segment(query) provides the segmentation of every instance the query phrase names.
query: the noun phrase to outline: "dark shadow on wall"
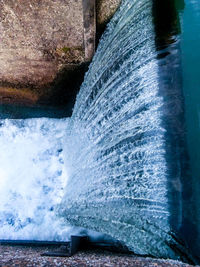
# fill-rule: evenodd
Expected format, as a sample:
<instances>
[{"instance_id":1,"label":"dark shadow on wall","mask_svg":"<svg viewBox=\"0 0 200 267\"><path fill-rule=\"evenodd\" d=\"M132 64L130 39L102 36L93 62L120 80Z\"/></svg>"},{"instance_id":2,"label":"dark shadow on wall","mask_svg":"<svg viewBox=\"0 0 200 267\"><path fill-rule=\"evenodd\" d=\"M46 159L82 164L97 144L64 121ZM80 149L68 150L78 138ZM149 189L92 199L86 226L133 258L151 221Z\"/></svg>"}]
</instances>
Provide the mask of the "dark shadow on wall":
<instances>
[{"instance_id":1,"label":"dark shadow on wall","mask_svg":"<svg viewBox=\"0 0 200 267\"><path fill-rule=\"evenodd\" d=\"M96 27L96 46L97 48L100 39L105 30L107 25L119 7L121 2L121 0L96 0L96 22L97 20Z\"/></svg>"},{"instance_id":2,"label":"dark shadow on wall","mask_svg":"<svg viewBox=\"0 0 200 267\"><path fill-rule=\"evenodd\" d=\"M88 68L88 63L83 63L79 65L66 65L66 66L57 76L51 84L49 88L50 93L45 96L40 98L38 102L39 105L48 105L53 107L62 108L66 110L69 117L70 116L72 115L72 110L75 103L76 97L77 94L84 79L84 75Z\"/></svg>"},{"instance_id":3,"label":"dark shadow on wall","mask_svg":"<svg viewBox=\"0 0 200 267\"><path fill-rule=\"evenodd\" d=\"M41 97L36 102L32 101L23 97L23 92L21 93L22 97L17 100L17 96L10 97L9 102L11 103L4 103L0 104L0 119L10 118L13 119L20 119L31 118L48 117L55 118L70 117L72 114L73 108L76 98L76 97L84 78L84 75L88 68L88 63L83 63L81 64L67 65L57 76L52 83L45 88L42 89L44 91ZM42 90L40 89L35 89L33 86L32 90L38 90ZM18 87L19 93L21 88Z\"/></svg>"},{"instance_id":4,"label":"dark shadow on wall","mask_svg":"<svg viewBox=\"0 0 200 267\"><path fill-rule=\"evenodd\" d=\"M161 108L164 109L164 126L167 130L165 135L166 157L166 161L168 168L168 195L170 214L171 237L177 242L173 242L169 245L182 256L182 260L191 263L195 263L199 260L193 257L191 242L193 242L195 238L196 228L195 224L189 220L188 212L191 208L192 194L191 177L191 173L189 165L189 158L187 150L186 138L185 115L185 103L183 93L181 55L180 40L181 28L178 13L178 9L184 9L184 0L153 0L153 15L156 37L155 37L159 70L159 91L160 95L164 100L164 106Z\"/></svg>"}]
</instances>

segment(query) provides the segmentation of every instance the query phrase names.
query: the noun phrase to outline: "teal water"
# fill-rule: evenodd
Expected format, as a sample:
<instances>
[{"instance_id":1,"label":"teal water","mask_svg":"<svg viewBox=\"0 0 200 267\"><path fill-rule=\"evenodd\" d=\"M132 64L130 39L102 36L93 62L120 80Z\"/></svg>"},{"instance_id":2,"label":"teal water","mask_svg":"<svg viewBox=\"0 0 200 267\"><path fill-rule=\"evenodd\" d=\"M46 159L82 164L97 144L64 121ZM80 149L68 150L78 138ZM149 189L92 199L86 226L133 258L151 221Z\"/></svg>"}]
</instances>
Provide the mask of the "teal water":
<instances>
[{"instance_id":1,"label":"teal water","mask_svg":"<svg viewBox=\"0 0 200 267\"><path fill-rule=\"evenodd\" d=\"M187 231L190 223L193 225L192 232L188 230L188 239L196 252L200 251L200 246L198 241L200 237L200 161L200 0L185 0L185 4L179 0L178 4L181 26L181 52L183 80L183 89L185 101L185 107L186 129L188 149L190 159L191 175L192 197L192 204L188 206L191 207L185 213L185 218L191 222L186 224L184 231Z\"/></svg>"},{"instance_id":2,"label":"teal water","mask_svg":"<svg viewBox=\"0 0 200 267\"><path fill-rule=\"evenodd\" d=\"M18 119L37 118L45 117L50 118L59 118L70 117L71 111L71 109L69 108L50 107L46 106L42 107L29 107L16 105L12 105L0 104L0 119Z\"/></svg>"}]
</instances>

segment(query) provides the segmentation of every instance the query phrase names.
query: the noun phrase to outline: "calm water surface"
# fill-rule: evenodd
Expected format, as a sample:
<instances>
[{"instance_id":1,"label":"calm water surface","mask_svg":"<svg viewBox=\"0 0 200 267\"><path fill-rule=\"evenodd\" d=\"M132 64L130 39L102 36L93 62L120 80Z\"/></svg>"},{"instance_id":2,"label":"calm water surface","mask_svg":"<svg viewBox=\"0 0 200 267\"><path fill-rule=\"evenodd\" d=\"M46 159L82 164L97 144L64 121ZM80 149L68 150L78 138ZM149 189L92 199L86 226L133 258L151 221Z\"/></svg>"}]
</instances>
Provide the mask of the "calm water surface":
<instances>
[{"instance_id":1,"label":"calm water surface","mask_svg":"<svg viewBox=\"0 0 200 267\"><path fill-rule=\"evenodd\" d=\"M185 0L184 9L182 9L183 5L182 1L177 2L180 13L181 29L181 52L182 62L183 84L183 88L185 100L185 105L186 127L188 150L190 159L191 173L191 179L193 198L190 216L190 221L195 225L193 234L197 237L192 240L189 232L188 237L191 241L197 254L200 249L199 241L200 235L200 193L200 0Z\"/></svg>"}]
</instances>

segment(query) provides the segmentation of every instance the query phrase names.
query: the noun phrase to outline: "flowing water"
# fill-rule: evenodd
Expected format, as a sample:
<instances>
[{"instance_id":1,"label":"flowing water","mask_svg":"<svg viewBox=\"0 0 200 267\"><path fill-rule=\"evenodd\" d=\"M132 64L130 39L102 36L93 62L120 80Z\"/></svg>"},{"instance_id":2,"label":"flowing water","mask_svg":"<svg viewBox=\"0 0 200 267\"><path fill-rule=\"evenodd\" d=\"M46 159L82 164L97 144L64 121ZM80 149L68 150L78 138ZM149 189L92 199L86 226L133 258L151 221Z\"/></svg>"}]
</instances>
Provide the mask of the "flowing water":
<instances>
[{"instance_id":1,"label":"flowing water","mask_svg":"<svg viewBox=\"0 0 200 267\"><path fill-rule=\"evenodd\" d=\"M71 232L70 224L100 232L120 241L137 254L176 259L193 262L197 253L199 228L197 223L199 219L199 181L197 177L199 150L196 142L191 141L194 133L191 129L191 116L198 113L192 113L192 101L198 101L192 93L192 100L186 96L191 93L185 77L190 80L197 79L197 71L188 76L187 64L191 53L187 43L189 32L184 28L191 11L195 13L194 20L199 18L197 4L197 0L187 0L185 10L183 1L135 0L123 0L120 8L109 24L101 40L96 53L77 97L72 117L68 119L56 120L51 119L1 120L0 135L0 144L3 152L0 156L0 172L1 176L0 209L0 239L66 240ZM196 139L200 136L194 123ZM196 159L192 151L194 147L198 156ZM197 86L193 81L193 87Z\"/></svg>"},{"instance_id":2,"label":"flowing water","mask_svg":"<svg viewBox=\"0 0 200 267\"><path fill-rule=\"evenodd\" d=\"M133 251L138 254L145 254L163 257L178 258L178 254L188 255L178 238L178 232L182 225L182 182L187 174L187 156L185 152L183 99L181 87L181 74L179 40L169 32L164 33L154 26L154 22L158 24L162 18L156 8L160 4L153 1L145 0L138 1L126 0L122 4L120 9L110 24L101 41L76 101L68 134L65 143L65 153L71 157L66 161L70 170L69 180L60 211L71 223L108 234L123 242ZM76 149L72 151L71 143Z\"/></svg>"},{"instance_id":3,"label":"flowing water","mask_svg":"<svg viewBox=\"0 0 200 267\"><path fill-rule=\"evenodd\" d=\"M0 239L39 240L65 240L68 236L66 235L67 229L55 215L55 207L62 199L67 176L66 170L64 167L62 147L63 137L66 131L68 123L68 119L59 120L53 119L30 119L26 120L0 120L0 145L1 149L0 158Z\"/></svg>"}]
</instances>

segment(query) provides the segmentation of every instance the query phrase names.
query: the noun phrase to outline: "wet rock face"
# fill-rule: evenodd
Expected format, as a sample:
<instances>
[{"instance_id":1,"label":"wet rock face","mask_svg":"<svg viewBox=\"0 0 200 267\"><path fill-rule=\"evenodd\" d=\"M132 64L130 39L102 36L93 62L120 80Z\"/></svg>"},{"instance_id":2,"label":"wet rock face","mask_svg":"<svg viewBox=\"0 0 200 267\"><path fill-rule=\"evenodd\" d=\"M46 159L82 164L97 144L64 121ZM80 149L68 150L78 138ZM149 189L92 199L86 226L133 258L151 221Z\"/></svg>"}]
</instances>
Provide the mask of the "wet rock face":
<instances>
[{"instance_id":1,"label":"wet rock face","mask_svg":"<svg viewBox=\"0 0 200 267\"><path fill-rule=\"evenodd\" d=\"M62 71L66 64L79 64L84 62L83 39L83 27L82 4L82 0L58 0L54 1L50 0L0 0L0 92L0 102L12 102L12 98L21 99L24 97L30 103L34 103L38 101L41 96L49 92L52 83L56 78L59 72Z\"/></svg>"}]
</instances>

